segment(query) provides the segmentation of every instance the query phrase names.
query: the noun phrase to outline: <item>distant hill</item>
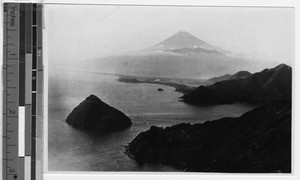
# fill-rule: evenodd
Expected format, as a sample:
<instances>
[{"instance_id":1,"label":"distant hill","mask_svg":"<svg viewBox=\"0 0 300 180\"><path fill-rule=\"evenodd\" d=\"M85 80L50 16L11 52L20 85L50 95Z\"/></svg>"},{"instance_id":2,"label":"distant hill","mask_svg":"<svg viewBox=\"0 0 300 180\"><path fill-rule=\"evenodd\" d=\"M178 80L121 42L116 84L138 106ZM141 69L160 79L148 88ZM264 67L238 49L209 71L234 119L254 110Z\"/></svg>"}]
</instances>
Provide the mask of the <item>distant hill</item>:
<instances>
[{"instance_id":1,"label":"distant hill","mask_svg":"<svg viewBox=\"0 0 300 180\"><path fill-rule=\"evenodd\" d=\"M246 71L240 71L236 73L231 75L229 74L228 74L221 76L216 77L208 79L209 80L206 80L205 84L208 85L210 85L220 81L230 80L237 79L245 78L250 76L251 74L250 72Z\"/></svg>"},{"instance_id":2,"label":"distant hill","mask_svg":"<svg viewBox=\"0 0 300 180\"><path fill-rule=\"evenodd\" d=\"M261 62L253 62L237 57L231 56L228 51L222 49L207 43L187 32L180 32L177 33L151 47L141 50L114 56L104 57L100 59L94 59L84 64L89 64L88 70L99 72L117 74L142 76L182 78L204 79L208 77L213 77L222 74L230 74L238 71L242 69L252 71L262 67Z\"/></svg>"},{"instance_id":3,"label":"distant hill","mask_svg":"<svg viewBox=\"0 0 300 180\"><path fill-rule=\"evenodd\" d=\"M266 69L262 71L241 79L235 79L231 80L221 81L209 86L200 86L193 91L183 96L182 99L184 102L197 105L205 105L226 104L238 102L252 103L257 104L264 103L276 100L287 99L291 99L292 87L292 68L284 64L281 64L271 69Z\"/></svg>"}]
</instances>

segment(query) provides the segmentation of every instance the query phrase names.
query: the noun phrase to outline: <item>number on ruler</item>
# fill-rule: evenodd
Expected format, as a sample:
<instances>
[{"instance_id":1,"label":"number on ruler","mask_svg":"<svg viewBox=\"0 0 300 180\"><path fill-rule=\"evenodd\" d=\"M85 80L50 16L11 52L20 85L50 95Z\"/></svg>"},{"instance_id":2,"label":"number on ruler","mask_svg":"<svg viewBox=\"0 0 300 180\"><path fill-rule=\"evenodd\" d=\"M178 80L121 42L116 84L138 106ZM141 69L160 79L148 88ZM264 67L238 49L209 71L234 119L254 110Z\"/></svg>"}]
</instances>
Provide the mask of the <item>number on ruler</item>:
<instances>
[{"instance_id":1,"label":"number on ruler","mask_svg":"<svg viewBox=\"0 0 300 180\"><path fill-rule=\"evenodd\" d=\"M8 7L7 3L4 3L4 12L7 12Z\"/></svg>"},{"instance_id":2,"label":"number on ruler","mask_svg":"<svg viewBox=\"0 0 300 180\"><path fill-rule=\"evenodd\" d=\"M42 50L37 50L37 56L41 56L42 54Z\"/></svg>"},{"instance_id":3,"label":"number on ruler","mask_svg":"<svg viewBox=\"0 0 300 180\"><path fill-rule=\"evenodd\" d=\"M10 115L11 114L15 114L15 110L7 109Z\"/></svg>"}]
</instances>

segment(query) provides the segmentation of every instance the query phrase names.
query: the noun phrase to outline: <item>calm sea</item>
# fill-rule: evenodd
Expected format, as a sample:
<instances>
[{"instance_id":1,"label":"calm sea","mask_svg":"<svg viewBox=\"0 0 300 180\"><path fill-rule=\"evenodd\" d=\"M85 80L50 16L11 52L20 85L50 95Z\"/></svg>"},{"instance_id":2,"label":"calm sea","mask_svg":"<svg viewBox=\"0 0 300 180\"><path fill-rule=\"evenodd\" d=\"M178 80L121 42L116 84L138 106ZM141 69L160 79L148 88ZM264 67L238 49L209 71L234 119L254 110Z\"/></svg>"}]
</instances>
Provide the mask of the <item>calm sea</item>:
<instances>
[{"instance_id":1,"label":"calm sea","mask_svg":"<svg viewBox=\"0 0 300 180\"><path fill-rule=\"evenodd\" d=\"M192 124L225 117L236 117L253 108L253 106L242 104L224 105L205 107L197 107L189 105L177 100L182 94L174 91L174 88L162 85L150 84L136 84L117 82L117 76L92 73L72 72L66 72L50 70L49 78L48 119L48 167L49 171L180 171L171 167L162 165L140 165L128 157L124 154L125 146L139 133L148 129L153 125L164 127L180 123L187 122ZM129 128L125 130L113 133L100 137L93 137L83 132L76 130L64 122L71 110L91 94L98 96L101 100L114 107L122 111L132 119L133 125ZM158 88L163 88L162 92L157 91Z\"/></svg>"}]
</instances>

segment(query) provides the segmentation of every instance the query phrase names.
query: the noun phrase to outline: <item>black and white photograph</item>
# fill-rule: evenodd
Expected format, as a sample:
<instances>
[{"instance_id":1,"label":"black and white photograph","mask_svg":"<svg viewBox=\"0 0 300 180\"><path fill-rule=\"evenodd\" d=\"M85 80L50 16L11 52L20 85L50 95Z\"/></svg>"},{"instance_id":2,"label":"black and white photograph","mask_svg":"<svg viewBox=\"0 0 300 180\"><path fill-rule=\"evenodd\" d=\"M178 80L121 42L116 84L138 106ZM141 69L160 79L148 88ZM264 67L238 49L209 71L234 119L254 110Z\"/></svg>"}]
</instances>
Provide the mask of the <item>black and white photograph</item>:
<instances>
[{"instance_id":1,"label":"black and white photograph","mask_svg":"<svg viewBox=\"0 0 300 180\"><path fill-rule=\"evenodd\" d=\"M284 7L236 7L148 5L96 5L48 4L44 10L47 57L46 75L48 79L47 88L47 163L46 169L50 172L180 172L187 174L192 173L292 173L292 132L293 78L295 51L295 19L294 8Z\"/></svg>"}]
</instances>

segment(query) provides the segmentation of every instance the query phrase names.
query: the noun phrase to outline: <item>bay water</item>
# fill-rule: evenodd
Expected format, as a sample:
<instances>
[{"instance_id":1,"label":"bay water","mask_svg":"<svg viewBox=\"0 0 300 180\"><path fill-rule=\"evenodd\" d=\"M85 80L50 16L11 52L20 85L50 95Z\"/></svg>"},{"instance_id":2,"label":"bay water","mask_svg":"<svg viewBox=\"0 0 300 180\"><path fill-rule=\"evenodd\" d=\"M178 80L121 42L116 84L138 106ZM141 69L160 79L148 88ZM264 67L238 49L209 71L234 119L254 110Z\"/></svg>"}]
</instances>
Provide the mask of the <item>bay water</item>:
<instances>
[{"instance_id":1,"label":"bay water","mask_svg":"<svg viewBox=\"0 0 300 180\"><path fill-rule=\"evenodd\" d=\"M149 164L143 165L138 164L124 153L126 145L140 133L147 130L153 125L161 127L171 126L180 123L199 123L224 117L237 117L255 107L244 104L237 104L200 107L189 105L179 101L178 100L182 93L174 91L175 88L167 86L155 84L145 84L141 83L137 84L118 82L118 76L96 73L64 71L51 70L49 76L48 99L48 170L51 171L169 171L181 171L170 166ZM99 137L95 137L74 128L65 123L66 118L76 106L91 94L98 96L101 100L123 112L132 119L133 125L125 130L115 132ZM160 87L165 91L156 91Z\"/></svg>"}]
</instances>

